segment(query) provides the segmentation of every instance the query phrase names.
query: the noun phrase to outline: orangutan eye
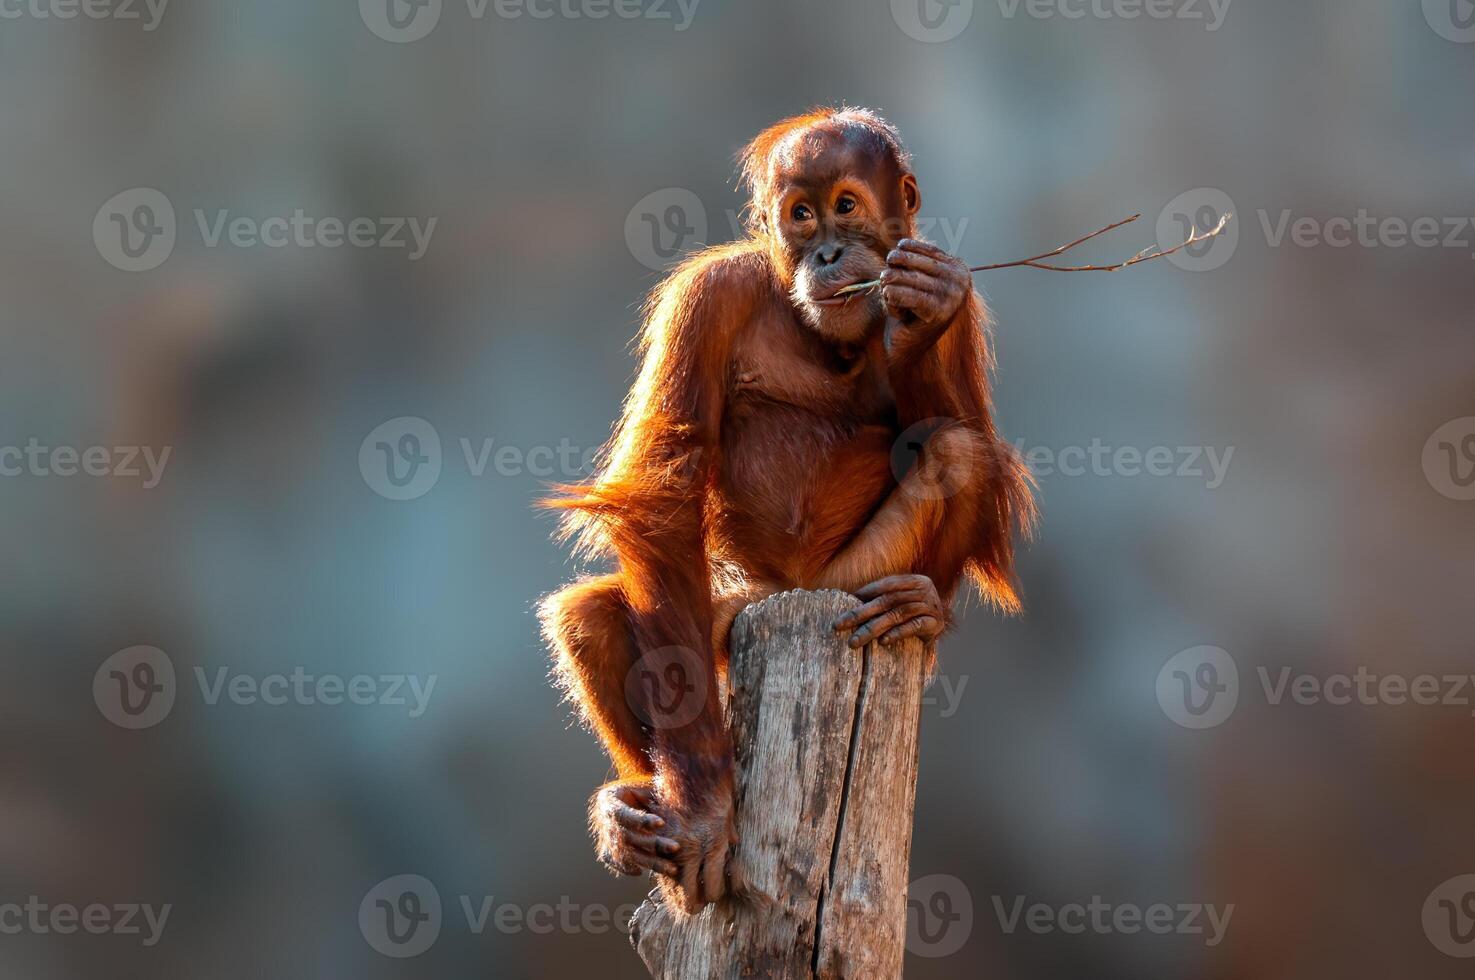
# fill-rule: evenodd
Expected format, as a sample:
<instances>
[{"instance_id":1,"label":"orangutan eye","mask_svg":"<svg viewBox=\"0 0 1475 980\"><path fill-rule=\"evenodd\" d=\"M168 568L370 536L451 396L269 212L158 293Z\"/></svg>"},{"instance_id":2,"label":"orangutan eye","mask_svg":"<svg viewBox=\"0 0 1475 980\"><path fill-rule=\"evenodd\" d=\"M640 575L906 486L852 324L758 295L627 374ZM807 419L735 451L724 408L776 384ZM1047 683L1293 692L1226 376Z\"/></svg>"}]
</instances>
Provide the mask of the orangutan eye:
<instances>
[{"instance_id":1,"label":"orangutan eye","mask_svg":"<svg viewBox=\"0 0 1475 980\"><path fill-rule=\"evenodd\" d=\"M806 222L813 219L813 212L806 204L799 204L794 206L792 213L793 219L798 222Z\"/></svg>"},{"instance_id":2,"label":"orangutan eye","mask_svg":"<svg viewBox=\"0 0 1475 980\"><path fill-rule=\"evenodd\" d=\"M856 210L857 203L853 197L845 196L838 201L836 207L836 212L842 215L851 213Z\"/></svg>"}]
</instances>

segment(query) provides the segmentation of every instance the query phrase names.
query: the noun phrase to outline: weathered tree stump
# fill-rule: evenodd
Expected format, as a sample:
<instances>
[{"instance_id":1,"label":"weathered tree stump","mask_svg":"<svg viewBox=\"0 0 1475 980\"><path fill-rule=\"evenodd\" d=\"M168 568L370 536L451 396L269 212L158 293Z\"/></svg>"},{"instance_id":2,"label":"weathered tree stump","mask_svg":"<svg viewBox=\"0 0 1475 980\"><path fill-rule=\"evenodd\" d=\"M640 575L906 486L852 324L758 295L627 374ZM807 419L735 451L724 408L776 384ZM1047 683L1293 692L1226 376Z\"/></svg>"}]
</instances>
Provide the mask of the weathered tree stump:
<instances>
[{"instance_id":1,"label":"weathered tree stump","mask_svg":"<svg viewBox=\"0 0 1475 980\"><path fill-rule=\"evenodd\" d=\"M917 771L920 710L929 650L915 638L893 648L849 649L830 623L859 601L845 592L793 592L778 594L749 607L738 618L732 631L728 715L736 757L738 844L733 861L743 892L707 908L698 916L680 918L652 895L631 920L631 942L656 980L732 980L754 978L888 980L901 977L906 925L906 894Z\"/></svg>"}]
</instances>

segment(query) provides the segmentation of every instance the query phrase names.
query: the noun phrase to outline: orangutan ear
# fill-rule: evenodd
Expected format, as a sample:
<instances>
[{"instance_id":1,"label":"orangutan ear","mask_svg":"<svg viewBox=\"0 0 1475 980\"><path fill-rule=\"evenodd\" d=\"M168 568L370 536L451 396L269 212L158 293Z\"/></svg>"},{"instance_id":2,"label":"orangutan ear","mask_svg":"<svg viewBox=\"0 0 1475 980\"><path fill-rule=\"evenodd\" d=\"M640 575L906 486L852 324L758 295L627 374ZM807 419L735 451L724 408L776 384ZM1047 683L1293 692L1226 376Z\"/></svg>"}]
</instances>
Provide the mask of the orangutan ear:
<instances>
[{"instance_id":1,"label":"orangutan ear","mask_svg":"<svg viewBox=\"0 0 1475 980\"><path fill-rule=\"evenodd\" d=\"M919 211L921 204L920 192L917 181L914 175L907 173L901 178L901 187L902 199L905 210L908 215L915 216Z\"/></svg>"}]
</instances>

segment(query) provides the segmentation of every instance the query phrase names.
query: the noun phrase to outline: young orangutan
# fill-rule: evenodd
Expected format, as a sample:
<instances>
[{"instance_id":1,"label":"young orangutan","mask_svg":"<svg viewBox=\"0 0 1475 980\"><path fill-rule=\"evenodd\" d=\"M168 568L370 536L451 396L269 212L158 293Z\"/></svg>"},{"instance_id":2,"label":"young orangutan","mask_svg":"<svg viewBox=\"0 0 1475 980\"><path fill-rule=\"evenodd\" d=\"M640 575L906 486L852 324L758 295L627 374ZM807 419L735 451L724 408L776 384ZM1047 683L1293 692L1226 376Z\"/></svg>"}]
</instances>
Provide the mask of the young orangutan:
<instances>
[{"instance_id":1,"label":"young orangutan","mask_svg":"<svg viewBox=\"0 0 1475 980\"><path fill-rule=\"evenodd\" d=\"M619 775L591 800L591 823L600 859L620 873L653 872L673 905L693 912L724 894L733 829L733 760L717 690L726 668L728 627L741 607L776 590L831 588L851 591L865 603L835 622L853 647L941 634L963 578L1005 611L1019 606L1011 573L1014 526L1027 527L1034 514L1027 471L994 429L988 383L991 362L987 313L963 262L915 236L920 190L897 131L869 110L820 110L779 123L756 137L741 158L751 198L747 239L689 257L651 296L641 337L643 364L597 474L587 485L566 487L550 504L566 511L563 529L587 554L612 557L618 570L576 582L546 599L539 610L559 681L606 748ZM880 278L879 291L836 296L844 286Z\"/></svg>"}]
</instances>

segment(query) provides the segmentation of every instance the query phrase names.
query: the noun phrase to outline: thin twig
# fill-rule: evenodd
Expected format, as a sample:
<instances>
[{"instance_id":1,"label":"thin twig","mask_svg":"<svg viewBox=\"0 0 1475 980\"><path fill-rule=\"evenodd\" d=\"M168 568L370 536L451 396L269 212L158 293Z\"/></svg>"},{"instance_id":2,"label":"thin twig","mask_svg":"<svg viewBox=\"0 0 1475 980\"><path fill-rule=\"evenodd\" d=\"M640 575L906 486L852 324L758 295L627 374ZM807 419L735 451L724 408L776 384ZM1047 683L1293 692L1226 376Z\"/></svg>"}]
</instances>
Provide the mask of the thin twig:
<instances>
[{"instance_id":1,"label":"thin twig","mask_svg":"<svg viewBox=\"0 0 1475 980\"><path fill-rule=\"evenodd\" d=\"M998 269L1029 265L1059 255L1088 241L1138 220L1142 217L1141 212L1126 218L1049 252L1029 258L1005 263L1001 263L970 268L970 272L992 271Z\"/></svg>"},{"instance_id":2,"label":"thin twig","mask_svg":"<svg viewBox=\"0 0 1475 980\"><path fill-rule=\"evenodd\" d=\"M1041 261L1055 257L1099 236L1136 221L1142 217L1140 213L1107 226L1051 251L1025 259L969 268L972 273L1017 267L1029 267L1058 272L1076 272L1095 271L1114 272L1148 261L1165 257L1198 243L1219 236L1232 218L1232 214L1226 212L1213 230L1201 234L1195 227L1187 240L1171 248L1152 251L1153 246L1148 246L1125 261L1112 265L1059 266ZM846 286L836 292L836 296L873 290L881 285L880 279Z\"/></svg>"}]
</instances>

